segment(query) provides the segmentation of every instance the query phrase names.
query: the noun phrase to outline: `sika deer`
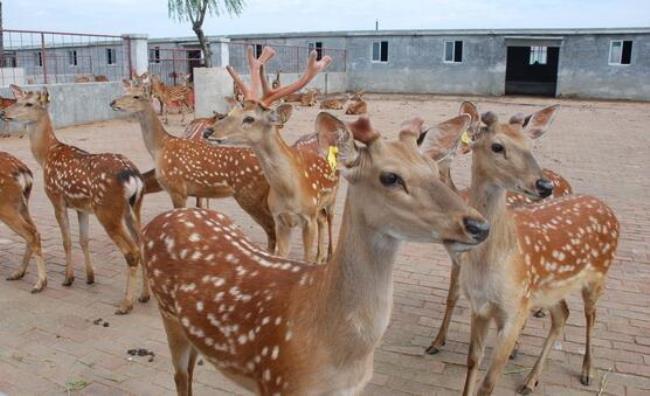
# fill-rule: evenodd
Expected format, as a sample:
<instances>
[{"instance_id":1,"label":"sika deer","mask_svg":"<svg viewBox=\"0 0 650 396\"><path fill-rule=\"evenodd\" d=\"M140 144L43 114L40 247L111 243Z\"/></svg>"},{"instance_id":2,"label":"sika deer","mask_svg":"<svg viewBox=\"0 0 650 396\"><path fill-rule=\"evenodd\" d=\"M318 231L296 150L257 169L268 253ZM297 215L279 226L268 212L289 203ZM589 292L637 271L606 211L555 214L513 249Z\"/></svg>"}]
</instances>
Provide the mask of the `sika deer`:
<instances>
[{"instance_id":1,"label":"sika deer","mask_svg":"<svg viewBox=\"0 0 650 396\"><path fill-rule=\"evenodd\" d=\"M185 114L184 110L187 109L190 113L193 112L193 107L189 98L193 94L191 89L184 85L166 86L161 80L159 76L155 75L151 77L151 83L152 95L159 100L161 107L161 114L163 115L164 123L168 125L168 110L169 106L178 103L180 107L181 117L181 124L184 123L185 118Z\"/></svg>"},{"instance_id":2,"label":"sika deer","mask_svg":"<svg viewBox=\"0 0 650 396\"><path fill-rule=\"evenodd\" d=\"M363 91L359 91L351 96L346 109L345 114L352 115L357 115L366 114L368 110L367 109L367 103L362 97L364 93Z\"/></svg>"},{"instance_id":3,"label":"sika deer","mask_svg":"<svg viewBox=\"0 0 650 396\"><path fill-rule=\"evenodd\" d=\"M243 387L262 395L359 394L372 375L373 354L388 324L392 303L392 269L401 241L436 242L455 250L468 250L486 238L490 226L439 180L436 164L418 151L415 140L422 129L422 120L414 120L404 125L398 141L384 141L365 118L350 125L354 138L367 146L359 149L352 143L342 151L343 173L349 184L337 250L327 265L315 265L270 255L257 248L221 213L200 209L183 209L160 214L144 228L143 255L165 328L175 370L174 381L179 395L191 395L194 364L199 353L229 378ZM467 125L469 117L463 116L457 118L458 134ZM267 117L280 119L281 115L266 113Z\"/></svg>"},{"instance_id":4,"label":"sika deer","mask_svg":"<svg viewBox=\"0 0 650 396\"><path fill-rule=\"evenodd\" d=\"M536 387L545 360L555 340L561 334L569 312L564 298L573 290L581 289L585 305L586 327L586 345L581 378L581 382L586 385L591 381L591 338L595 317L596 303L603 290L606 273L610 266L618 243L619 224L612 210L598 199L583 195L569 196L513 209L506 209L506 191L522 193L532 198L544 198L552 195L552 184L546 179L530 151L529 139L541 136L552 120L557 107L553 106L539 111L526 119L516 116L505 124L499 123L494 113L485 113L481 119L485 125L476 132L471 146L473 155L470 203L492 223L492 230L485 243L460 258L460 285L470 303L472 311L470 348L467 362L468 368L464 394L473 396L476 378L483 353L485 337L491 320L495 320L499 331L492 362L479 390L480 395L490 395L532 307L545 307L549 309L552 322L550 331L537 362L519 392L527 395Z\"/></svg>"},{"instance_id":5,"label":"sika deer","mask_svg":"<svg viewBox=\"0 0 650 396\"><path fill-rule=\"evenodd\" d=\"M330 228L330 247L325 252L325 227L331 220L338 184L338 176L328 163L326 159L309 150L302 150L289 147L278 133L277 128L285 124L291 114L292 108L289 104L282 105L274 111L268 110L270 104L302 88L331 62L330 57L325 57L320 61L316 61L316 51L312 52L304 75L295 83L273 89L268 86L263 68L264 63L273 57L275 53L272 48L266 46L258 60L254 57L252 49L248 50L250 75L254 77L250 86L246 85L232 67L228 67L229 72L245 94L245 105L241 108L235 108L223 119L215 123L213 137L218 140L227 140L250 145L255 152L270 186L268 202L274 220L277 242L275 253L284 258L289 254L291 229L297 227L303 228L304 260L322 263L332 252ZM317 125L326 125L347 135L345 124L326 113L321 113L317 120ZM315 253L313 247L316 236L318 240L318 248ZM263 95L258 98L258 87L263 90ZM281 118L269 118L277 115ZM343 145L350 143L343 141Z\"/></svg>"},{"instance_id":6,"label":"sika deer","mask_svg":"<svg viewBox=\"0 0 650 396\"><path fill-rule=\"evenodd\" d=\"M338 110L342 110L347 100L347 98L343 97L341 98L328 98L321 100L320 104L320 108L323 109Z\"/></svg>"},{"instance_id":7,"label":"sika deer","mask_svg":"<svg viewBox=\"0 0 650 396\"><path fill-rule=\"evenodd\" d=\"M458 276L461 268L454 255L450 255L452 263L450 278L450 284L446 301L445 313L438 333L426 351L429 354L437 354L445 343L448 330L454 309L460 295ZM568 181L558 174L548 169L542 169L544 178L553 184L553 194L546 199L556 198L572 194L573 190ZM439 167L441 171L441 179L454 191L459 193L465 201L469 201L469 189L458 190L451 177L451 164L455 151L443 160L439 161ZM471 102L463 102L460 108L459 114L467 114L471 116L470 133L475 136L480 126L480 116L476 107ZM514 192L506 192L506 202L509 208L535 203L528 195ZM465 154L471 151L470 143L462 138L458 152ZM544 313L541 309L535 312L535 317L543 317ZM518 349L518 342L513 350L512 357L516 356Z\"/></svg>"},{"instance_id":8,"label":"sika deer","mask_svg":"<svg viewBox=\"0 0 650 396\"><path fill-rule=\"evenodd\" d=\"M47 284L47 276L42 254L40 235L29 213L28 203L32 189L33 175L29 168L15 157L5 152L0 152L0 220L26 241L26 248L21 267L6 279L9 280L17 280L23 278L32 255L35 256L38 278L32 289L32 293L40 292Z\"/></svg>"},{"instance_id":9,"label":"sika deer","mask_svg":"<svg viewBox=\"0 0 650 396\"><path fill-rule=\"evenodd\" d=\"M70 233L67 210L72 209L77 211L79 222L80 244L83 251L88 285L94 283L94 271L89 250L89 214L94 214L125 257L128 267L127 281L125 295L116 313L125 314L133 309L133 296L136 280L136 271L140 262L140 250L138 245L140 229L140 214L143 192L143 180L137 168L124 156L117 154L90 154L76 147L62 143L55 136L48 111L49 95L46 89L41 92L23 92L18 89L20 93L15 104L0 113L2 119L25 123L31 143L31 149L35 158L43 168L45 191L54 207L55 214L61 230L66 258L66 268L64 286L71 286L74 280L74 272L71 251ZM145 277L143 277L143 286L140 301L145 303L149 298L149 292Z\"/></svg>"}]
</instances>

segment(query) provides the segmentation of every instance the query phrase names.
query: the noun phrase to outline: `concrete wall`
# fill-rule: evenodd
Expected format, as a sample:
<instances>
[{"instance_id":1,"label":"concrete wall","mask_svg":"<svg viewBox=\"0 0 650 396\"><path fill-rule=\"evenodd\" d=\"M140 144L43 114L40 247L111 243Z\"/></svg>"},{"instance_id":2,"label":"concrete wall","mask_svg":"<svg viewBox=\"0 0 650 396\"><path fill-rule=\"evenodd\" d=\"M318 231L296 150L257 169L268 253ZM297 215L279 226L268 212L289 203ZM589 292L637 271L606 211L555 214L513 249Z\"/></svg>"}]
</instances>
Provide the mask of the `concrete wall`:
<instances>
[{"instance_id":1,"label":"concrete wall","mask_svg":"<svg viewBox=\"0 0 650 396\"><path fill-rule=\"evenodd\" d=\"M24 85L25 83L25 72L23 68L20 68L0 68L0 87L7 87L11 84Z\"/></svg>"},{"instance_id":2,"label":"concrete wall","mask_svg":"<svg viewBox=\"0 0 650 396\"><path fill-rule=\"evenodd\" d=\"M560 51L557 96L612 99L650 100L650 35L628 35L584 35L565 37ZM610 40L633 40L632 49L631 64L627 65L609 65Z\"/></svg>"},{"instance_id":3,"label":"concrete wall","mask_svg":"<svg viewBox=\"0 0 650 396\"><path fill-rule=\"evenodd\" d=\"M503 38L496 36L464 36L396 36L350 37L348 41L348 71L349 89L377 92L503 95L505 83L506 50ZM461 63L444 63L444 41L463 41L463 58ZM388 62L372 62L372 46L374 41L388 41Z\"/></svg>"},{"instance_id":4,"label":"concrete wall","mask_svg":"<svg viewBox=\"0 0 650 396\"><path fill-rule=\"evenodd\" d=\"M224 97L233 95L233 84L232 79L227 71L223 68L218 68L194 68L194 75L195 99L195 111L197 117L204 117L211 116L215 110L223 113L229 110L228 105ZM337 93L347 91L348 80L346 73L335 72L331 73L321 73L305 87L307 88L318 88L324 93ZM289 84L299 78L301 74L295 73L282 73L281 78L282 84ZM246 82L250 78L247 74L241 76ZM269 75L269 80L275 76Z\"/></svg>"},{"instance_id":5,"label":"concrete wall","mask_svg":"<svg viewBox=\"0 0 650 396\"><path fill-rule=\"evenodd\" d=\"M124 117L122 113L114 112L109 105L111 101L123 95L122 82L104 82L102 83L67 84L48 84L47 87L51 100L49 112L55 127L63 127ZM8 88L0 88L0 95L11 97L12 95ZM41 90L44 85L31 85L23 88L27 90ZM16 128L15 124L11 127L11 131L21 131L23 128Z\"/></svg>"}]
</instances>

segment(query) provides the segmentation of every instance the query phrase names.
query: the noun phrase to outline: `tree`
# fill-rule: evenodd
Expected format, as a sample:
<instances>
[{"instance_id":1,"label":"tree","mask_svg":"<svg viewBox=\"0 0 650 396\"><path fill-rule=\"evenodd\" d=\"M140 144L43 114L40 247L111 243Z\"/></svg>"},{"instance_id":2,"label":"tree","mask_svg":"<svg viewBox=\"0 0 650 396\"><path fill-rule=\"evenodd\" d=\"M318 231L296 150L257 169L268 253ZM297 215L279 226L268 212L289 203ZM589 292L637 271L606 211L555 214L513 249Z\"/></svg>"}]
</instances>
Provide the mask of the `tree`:
<instances>
[{"instance_id":1,"label":"tree","mask_svg":"<svg viewBox=\"0 0 650 396\"><path fill-rule=\"evenodd\" d=\"M244 0L168 0L168 11L170 17L179 21L188 21L192 24L192 28L198 38L203 54L206 67L212 67L212 54L209 43L203 31L202 27L206 14L218 16L225 12L231 15L238 15L242 12L245 2Z\"/></svg>"}]
</instances>

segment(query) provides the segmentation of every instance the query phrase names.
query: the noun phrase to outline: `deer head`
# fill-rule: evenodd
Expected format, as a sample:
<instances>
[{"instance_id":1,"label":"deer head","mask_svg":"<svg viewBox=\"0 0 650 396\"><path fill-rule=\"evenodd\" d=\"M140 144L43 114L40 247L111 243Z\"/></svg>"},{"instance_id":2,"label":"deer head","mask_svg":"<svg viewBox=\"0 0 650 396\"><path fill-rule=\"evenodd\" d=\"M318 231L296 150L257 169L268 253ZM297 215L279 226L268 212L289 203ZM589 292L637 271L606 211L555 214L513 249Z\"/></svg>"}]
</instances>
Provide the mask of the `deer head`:
<instances>
[{"instance_id":1,"label":"deer head","mask_svg":"<svg viewBox=\"0 0 650 396\"><path fill-rule=\"evenodd\" d=\"M150 96L146 86L136 81L124 80L123 83L124 95L110 102L111 108L116 111L121 111L129 114L133 114L144 111L146 109L151 107Z\"/></svg>"},{"instance_id":2,"label":"deer head","mask_svg":"<svg viewBox=\"0 0 650 396\"><path fill-rule=\"evenodd\" d=\"M523 194L533 199L539 199L544 198L552 194L553 186L551 182L544 177L541 169L531 152L531 139L536 139L543 135L552 122L557 109L557 104L543 109L528 116L517 115L512 117L508 123L500 123L496 115L491 112L485 113L480 117L481 127L478 121L474 121L473 126L468 130L471 137L470 147L473 153L473 166L478 176L486 178L495 185L510 191ZM468 104L462 107L473 120L478 120L478 114L474 105Z\"/></svg>"},{"instance_id":3,"label":"deer head","mask_svg":"<svg viewBox=\"0 0 650 396\"><path fill-rule=\"evenodd\" d=\"M266 134L273 133L287 122L291 116L293 107L288 104L283 104L274 109L266 109L261 106L253 105L245 107L237 106L232 109L225 117L216 120L212 127L207 129L204 136L209 136L210 140L222 143L244 144L251 145L257 144L264 138Z\"/></svg>"},{"instance_id":4,"label":"deer head","mask_svg":"<svg viewBox=\"0 0 650 396\"><path fill-rule=\"evenodd\" d=\"M418 148L418 139L427 129L420 118L409 120L402 125L398 141L386 142L364 116L356 121L347 125L357 142L365 143L364 147L357 147L342 158L342 173L349 183L349 198L362 199L361 214L370 227L385 228L391 237L426 242L443 242L451 251L464 251L484 240L489 232L489 225L475 210L468 207L459 196L450 190L440 179L437 165L428 152L435 149L444 157L456 148L459 137L469 124L469 116L458 116L452 126L443 123L438 126L436 133L447 136L436 140L448 143L435 146L426 138ZM391 218L390 224L386 225L385 218ZM382 200L372 200L377 196L381 196Z\"/></svg>"},{"instance_id":5,"label":"deer head","mask_svg":"<svg viewBox=\"0 0 650 396\"><path fill-rule=\"evenodd\" d=\"M47 113L50 100L47 88L44 88L40 91L24 91L19 87L12 84L11 89L16 99L15 103L0 112L0 119L11 121L17 121L25 123L32 123L37 121L43 117Z\"/></svg>"}]
</instances>

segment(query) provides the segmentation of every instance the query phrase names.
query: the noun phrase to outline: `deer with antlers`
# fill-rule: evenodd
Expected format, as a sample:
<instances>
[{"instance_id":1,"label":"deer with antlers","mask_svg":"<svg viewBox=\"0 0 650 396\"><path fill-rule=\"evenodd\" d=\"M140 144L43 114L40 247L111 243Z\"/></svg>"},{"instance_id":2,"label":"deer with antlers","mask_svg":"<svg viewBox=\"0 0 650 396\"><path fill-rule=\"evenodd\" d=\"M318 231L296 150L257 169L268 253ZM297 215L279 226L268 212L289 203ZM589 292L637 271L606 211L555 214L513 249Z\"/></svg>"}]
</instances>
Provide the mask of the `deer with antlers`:
<instances>
[{"instance_id":1,"label":"deer with antlers","mask_svg":"<svg viewBox=\"0 0 650 396\"><path fill-rule=\"evenodd\" d=\"M132 310L137 269L140 262L140 250L138 245L140 229L140 214L143 192L143 179L135 165L120 154L91 154L76 147L62 143L55 135L48 112L49 94L45 88L40 92L24 92L18 87L12 86L17 99L15 104L0 112L0 119L25 123L30 140L32 153L37 161L43 168L45 191L52 204L62 233L66 262L64 286L71 286L75 278L71 250L70 229L67 212L70 208L77 212L79 223L80 244L83 251L86 273L86 283L91 284L95 282L94 270L89 250L89 214L94 214L126 259L128 270L125 295L117 310L116 314L125 314ZM140 302L149 300L149 289L144 276Z\"/></svg>"},{"instance_id":2,"label":"deer with antlers","mask_svg":"<svg viewBox=\"0 0 650 396\"><path fill-rule=\"evenodd\" d=\"M459 282L460 265L455 255L450 255L452 263L450 281L443 320L436 336L426 351L429 354L437 354L445 343L453 312L460 295ZM451 166L452 160L457 152L464 154L471 152L470 141L461 139L458 149L443 160L439 161L439 168L441 172L441 179L454 191L460 194L465 200L469 202L469 189L458 190L451 177ZM542 169L544 178L553 184L553 194L545 199L551 199L573 194L573 189L567 180L552 170ZM469 129L475 131L480 127L480 117L477 108L471 102L463 102L458 113L471 115L471 120ZM509 208L535 203L528 195L510 191L506 195L506 202ZM536 310L535 317L544 317L543 310ZM516 356L518 349L518 342L513 350L512 357Z\"/></svg>"},{"instance_id":3,"label":"deer with antlers","mask_svg":"<svg viewBox=\"0 0 650 396\"><path fill-rule=\"evenodd\" d=\"M472 131L472 177L469 198L470 205L478 210L492 225L490 235L482 245L460 257L460 284L471 305L471 339L467 363L468 367L464 395L473 395L490 320L494 319L499 330L491 364L477 394L484 395L491 394L531 309L535 307L545 307L550 311L551 327L541 353L526 381L518 390L523 394L531 393L537 385L546 358L556 338L561 334L569 313L565 298L572 290L581 290L585 306L586 328L586 345L580 381L587 386L592 380L591 345L597 301L603 291L606 274L613 260L619 237L619 223L611 209L597 198L583 195L573 195L513 209L507 209L506 191L522 193L534 199L545 198L552 194L553 184L546 179L531 152L529 139L535 139L543 134L553 119L557 106L550 106L527 117L515 116L507 123L499 123L495 113L486 113L480 118L484 125Z\"/></svg>"},{"instance_id":4,"label":"deer with antlers","mask_svg":"<svg viewBox=\"0 0 650 396\"><path fill-rule=\"evenodd\" d=\"M33 174L26 165L15 157L5 152L0 152L0 220L26 241L26 248L21 267L6 279L9 280L23 279L32 256L34 256L37 269L37 280L32 289L32 293L40 292L47 284L47 277L42 252L40 235L30 215L28 205L33 183Z\"/></svg>"},{"instance_id":5,"label":"deer with antlers","mask_svg":"<svg viewBox=\"0 0 650 396\"><path fill-rule=\"evenodd\" d=\"M438 242L455 251L471 249L487 237L489 225L438 179L436 164L417 149L416 138L423 131L422 119L415 119L404 124L398 141L385 141L364 118L346 125L346 131L366 147L357 147L352 139L344 139L340 165L349 185L337 250L326 265L314 265L271 255L257 248L222 214L201 209L181 209L162 214L153 219L143 230L143 252L154 295L158 302L172 357L178 395L191 395L193 370L199 353L229 378L243 387L262 395L293 394L359 394L372 375L373 354L388 324L392 303L392 268L401 241ZM257 103L258 111L268 120L280 120L282 115ZM468 116L459 116L453 121L458 137L468 123Z\"/></svg>"},{"instance_id":6,"label":"deer with antlers","mask_svg":"<svg viewBox=\"0 0 650 396\"><path fill-rule=\"evenodd\" d=\"M265 110L274 102L302 88L332 61L328 56L317 62L315 51L310 56L307 68L302 77L294 83L273 89L269 86L262 66L276 54L272 48L266 46L259 58L255 58L252 49L247 50L251 80L251 85L245 84L237 72L229 65L227 69L244 95L245 102L243 107L236 107L224 118L215 123L211 138L250 145L255 152L270 186L268 202L274 220L277 242L275 253L284 258L289 254L291 229L297 227L303 228L304 260L322 263L332 251L331 238L331 221L338 183L338 176L326 159L311 150L303 150L291 147L284 142L277 129L286 123L291 114L292 106L287 104L282 105L272 113L282 118L272 120L267 118ZM346 126L327 113L320 113L316 122L317 126L325 126L342 132ZM325 241L327 223L329 225L330 243L326 254ZM316 237L318 249L314 251L313 247Z\"/></svg>"},{"instance_id":7,"label":"deer with antlers","mask_svg":"<svg viewBox=\"0 0 650 396\"><path fill-rule=\"evenodd\" d=\"M189 98L193 95L192 89L185 85L180 85L168 86L161 80L159 76L153 75L151 78L151 92L153 97L158 99L165 124L168 124L168 108L175 104L179 104L181 115L181 124L183 124L185 120L185 110L192 114L193 110L193 106Z\"/></svg>"}]
</instances>

